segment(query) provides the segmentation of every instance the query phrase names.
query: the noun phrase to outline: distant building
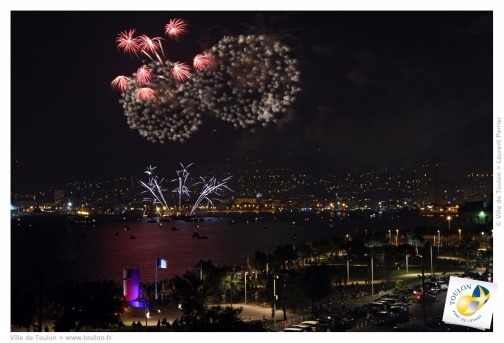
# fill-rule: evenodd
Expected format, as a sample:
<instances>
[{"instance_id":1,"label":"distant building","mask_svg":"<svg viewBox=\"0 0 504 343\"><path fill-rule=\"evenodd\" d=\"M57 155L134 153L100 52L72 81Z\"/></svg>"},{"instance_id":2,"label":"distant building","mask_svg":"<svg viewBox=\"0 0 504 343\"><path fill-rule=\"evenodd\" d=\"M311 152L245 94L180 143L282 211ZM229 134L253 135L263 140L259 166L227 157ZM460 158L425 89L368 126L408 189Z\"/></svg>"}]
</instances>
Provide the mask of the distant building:
<instances>
[{"instance_id":1,"label":"distant building","mask_svg":"<svg viewBox=\"0 0 504 343\"><path fill-rule=\"evenodd\" d=\"M441 181L442 177L441 172L441 166L438 164L434 164L430 165L424 165L424 177L423 181L424 187L424 197L425 205L434 205L442 203L442 196Z\"/></svg>"},{"instance_id":2,"label":"distant building","mask_svg":"<svg viewBox=\"0 0 504 343\"><path fill-rule=\"evenodd\" d=\"M56 189L54 192L54 202L55 206L62 206L64 203L64 196L65 194L63 189Z\"/></svg>"},{"instance_id":3,"label":"distant building","mask_svg":"<svg viewBox=\"0 0 504 343\"><path fill-rule=\"evenodd\" d=\"M492 173L467 173L466 185L463 190L463 194L465 201L471 201L469 202L480 201L489 201L489 196L492 192Z\"/></svg>"}]
</instances>

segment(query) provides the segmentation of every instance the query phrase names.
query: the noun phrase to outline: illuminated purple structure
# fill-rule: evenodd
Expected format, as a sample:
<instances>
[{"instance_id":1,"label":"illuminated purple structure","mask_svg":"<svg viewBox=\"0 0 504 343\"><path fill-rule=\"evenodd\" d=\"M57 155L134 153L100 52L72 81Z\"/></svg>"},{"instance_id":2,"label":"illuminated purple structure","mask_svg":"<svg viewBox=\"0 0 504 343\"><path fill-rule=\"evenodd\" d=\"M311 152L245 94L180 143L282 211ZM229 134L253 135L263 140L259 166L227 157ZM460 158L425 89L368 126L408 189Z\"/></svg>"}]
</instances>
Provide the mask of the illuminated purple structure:
<instances>
[{"instance_id":1,"label":"illuminated purple structure","mask_svg":"<svg viewBox=\"0 0 504 343\"><path fill-rule=\"evenodd\" d=\"M125 298L129 303L133 307L143 307L147 306L144 300L140 300L140 287L139 283L140 277L140 273L139 269L123 269L123 294Z\"/></svg>"}]
</instances>

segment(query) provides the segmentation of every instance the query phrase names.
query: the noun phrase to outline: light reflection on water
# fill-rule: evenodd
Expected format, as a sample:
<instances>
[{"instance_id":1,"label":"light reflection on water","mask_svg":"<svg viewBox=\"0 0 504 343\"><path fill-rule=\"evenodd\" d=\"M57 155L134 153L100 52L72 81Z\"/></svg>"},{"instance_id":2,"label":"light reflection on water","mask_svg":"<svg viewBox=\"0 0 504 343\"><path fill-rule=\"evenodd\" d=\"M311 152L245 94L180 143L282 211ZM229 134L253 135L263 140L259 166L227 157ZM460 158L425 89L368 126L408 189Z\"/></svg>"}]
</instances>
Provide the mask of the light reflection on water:
<instances>
[{"instance_id":1,"label":"light reflection on water","mask_svg":"<svg viewBox=\"0 0 504 343\"><path fill-rule=\"evenodd\" d=\"M12 225L11 246L13 286L22 285L33 285L37 280L39 266L43 267L43 279L46 284L72 279L112 279L120 282L122 278L122 270L126 268L140 268L141 281L150 282L154 280L156 256L168 259L168 269L158 269L158 279L169 278L193 268L200 259L210 260L219 265L246 263L247 256L252 260L257 250L268 252L280 245L297 244L324 237L331 238L336 235L340 235L379 231L433 226L443 219L415 216L343 220L333 217L332 222L328 213L309 216L310 221L305 221L308 216L304 214L274 218L267 214L262 215L260 220L254 222L255 215L233 215L234 223L230 224L231 218L209 218L202 222L163 222L163 227L140 220L133 220L126 223L119 222L117 217L102 218L97 226L69 226L61 217L39 218L30 218L32 227ZM196 227L201 235L206 235L209 239L193 239L192 234ZM27 218L22 218L23 223L29 222ZM174 225L178 231L171 231ZM136 239L129 239L132 234Z\"/></svg>"}]
</instances>

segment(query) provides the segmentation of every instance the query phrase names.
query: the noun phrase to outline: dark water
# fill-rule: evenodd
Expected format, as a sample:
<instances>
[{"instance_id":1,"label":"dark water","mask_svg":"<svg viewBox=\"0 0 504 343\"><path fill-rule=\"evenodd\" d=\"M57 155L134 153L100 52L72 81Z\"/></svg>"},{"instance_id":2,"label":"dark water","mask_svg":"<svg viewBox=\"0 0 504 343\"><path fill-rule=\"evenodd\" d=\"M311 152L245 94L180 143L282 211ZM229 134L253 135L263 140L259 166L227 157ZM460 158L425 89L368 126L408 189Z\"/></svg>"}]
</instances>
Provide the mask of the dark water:
<instances>
[{"instance_id":1,"label":"dark water","mask_svg":"<svg viewBox=\"0 0 504 343\"><path fill-rule=\"evenodd\" d=\"M247 256L252 260L256 250L270 251L280 245L297 244L324 237L331 238L337 235L342 235L393 229L413 229L421 227L435 227L442 219L432 217L387 215L373 219L339 219L332 213L315 214L277 215L264 214L256 221L257 215L229 215L219 218L205 217L205 221L197 223L176 221L163 223L163 227L137 219L124 223L114 216L100 218L97 226L70 226L63 216L44 216L22 217L19 225L16 219L11 222L11 267L12 287L29 287L37 285L40 267L45 286L69 279L105 279L122 280L122 270L126 268L139 268L142 282L154 281L156 256L168 260L168 269L158 269L158 279L169 278L193 268L200 259L213 261L219 265L246 263ZM198 224L200 235L206 235L209 239L193 239L192 234ZM129 239L130 235L134 235L136 239ZM178 231L172 231L174 225Z\"/></svg>"}]
</instances>

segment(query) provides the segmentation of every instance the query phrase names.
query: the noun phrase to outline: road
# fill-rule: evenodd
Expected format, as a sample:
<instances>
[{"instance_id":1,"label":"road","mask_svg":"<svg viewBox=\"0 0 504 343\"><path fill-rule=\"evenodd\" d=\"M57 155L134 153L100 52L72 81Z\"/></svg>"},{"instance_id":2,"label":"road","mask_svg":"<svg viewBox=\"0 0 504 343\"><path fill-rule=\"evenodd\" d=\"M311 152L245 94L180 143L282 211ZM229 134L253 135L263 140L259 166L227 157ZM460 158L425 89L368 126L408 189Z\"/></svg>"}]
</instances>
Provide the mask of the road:
<instances>
[{"instance_id":1,"label":"road","mask_svg":"<svg viewBox=\"0 0 504 343\"><path fill-rule=\"evenodd\" d=\"M169 305L155 307L160 309L160 313L150 313L146 321L145 315L141 314L140 315L126 314L123 318L123 323L127 326L131 326L132 322L141 321L142 325L156 326L158 319L162 321L165 317L169 323L173 323L174 320L181 315L181 311L177 308L176 304L171 304ZM265 307L255 304L232 303L233 308L238 308L242 306L243 310L240 317L244 320L262 320L263 317L269 321L273 320L271 307ZM276 320L279 321L283 320L283 311L278 309L276 310ZM287 319L291 319L295 317L299 317L299 315L295 315L287 312ZM231 304L220 304L222 306L231 306ZM219 304L208 304L208 306L219 305Z\"/></svg>"}]
</instances>

